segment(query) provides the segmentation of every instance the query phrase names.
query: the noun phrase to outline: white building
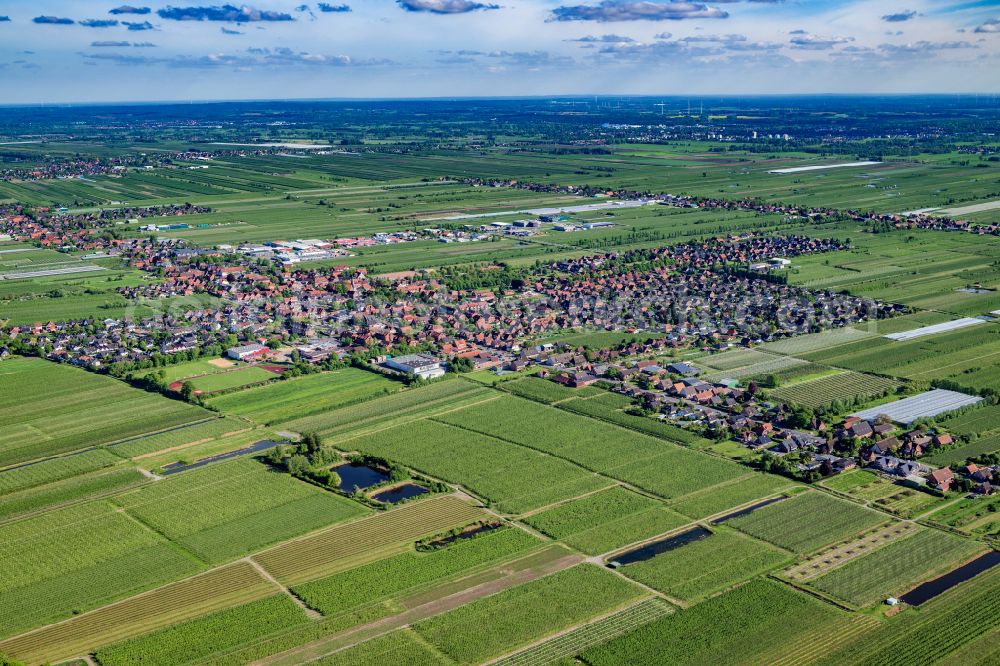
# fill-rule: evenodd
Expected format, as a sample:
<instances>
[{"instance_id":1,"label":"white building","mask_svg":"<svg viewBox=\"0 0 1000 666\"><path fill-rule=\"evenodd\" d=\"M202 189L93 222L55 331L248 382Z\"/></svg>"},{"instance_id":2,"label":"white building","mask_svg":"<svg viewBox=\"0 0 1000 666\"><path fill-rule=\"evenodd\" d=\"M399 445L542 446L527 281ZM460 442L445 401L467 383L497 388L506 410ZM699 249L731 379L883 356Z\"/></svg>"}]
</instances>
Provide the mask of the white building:
<instances>
[{"instance_id":1,"label":"white building","mask_svg":"<svg viewBox=\"0 0 1000 666\"><path fill-rule=\"evenodd\" d=\"M384 364L388 368L419 377L423 379L431 379L443 376L446 372L443 363L439 360L431 356L424 354L411 354L408 355L387 359Z\"/></svg>"}]
</instances>

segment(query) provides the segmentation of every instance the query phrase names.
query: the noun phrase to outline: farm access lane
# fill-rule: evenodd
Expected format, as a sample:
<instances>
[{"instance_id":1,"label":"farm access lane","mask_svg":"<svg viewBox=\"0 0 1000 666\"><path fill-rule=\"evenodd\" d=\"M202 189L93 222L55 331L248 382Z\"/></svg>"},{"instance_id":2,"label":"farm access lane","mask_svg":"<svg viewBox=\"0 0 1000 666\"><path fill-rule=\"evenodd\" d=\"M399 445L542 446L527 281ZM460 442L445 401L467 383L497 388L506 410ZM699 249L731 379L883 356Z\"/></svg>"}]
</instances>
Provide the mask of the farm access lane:
<instances>
[{"instance_id":1,"label":"farm access lane","mask_svg":"<svg viewBox=\"0 0 1000 666\"><path fill-rule=\"evenodd\" d=\"M311 662L420 621L449 611L477 600L581 564L585 558L557 545L551 545L541 553L551 552L556 558L539 564L534 563L539 553L487 570L505 572L502 578L475 584L479 576L468 577L475 583L452 593L445 585L446 596L423 603L398 614L340 632L314 642L253 662L250 666L291 666Z\"/></svg>"}]
</instances>

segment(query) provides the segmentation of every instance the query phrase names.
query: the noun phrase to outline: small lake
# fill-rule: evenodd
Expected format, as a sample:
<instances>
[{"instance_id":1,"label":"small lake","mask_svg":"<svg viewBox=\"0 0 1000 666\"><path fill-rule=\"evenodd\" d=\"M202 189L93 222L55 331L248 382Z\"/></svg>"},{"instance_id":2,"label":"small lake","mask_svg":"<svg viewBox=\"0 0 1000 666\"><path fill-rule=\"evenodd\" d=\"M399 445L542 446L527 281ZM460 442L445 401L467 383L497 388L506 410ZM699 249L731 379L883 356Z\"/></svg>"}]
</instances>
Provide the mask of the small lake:
<instances>
[{"instance_id":1,"label":"small lake","mask_svg":"<svg viewBox=\"0 0 1000 666\"><path fill-rule=\"evenodd\" d=\"M359 463L347 463L331 468L340 478L339 490L350 493L357 489L365 489L378 484L384 483L390 479L389 475L375 468Z\"/></svg>"},{"instance_id":2,"label":"small lake","mask_svg":"<svg viewBox=\"0 0 1000 666\"><path fill-rule=\"evenodd\" d=\"M163 466L162 474L165 476L205 466L209 464L270 449L281 444L286 443L272 440L262 440L248 447L202 459L190 464L185 464L178 462L173 463Z\"/></svg>"},{"instance_id":3,"label":"small lake","mask_svg":"<svg viewBox=\"0 0 1000 666\"><path fill-rule=\"evenodd\" d=\"M392 504L428 493L427 489L415 484L409 483L373 494L371 498L378 501Z\"/></svg>"},{"instance_id":4,"label":"small lake","mask_svg":"<svg viewBox=\"0 0 1000 666\"><path fill-rule=\"evenodd\" d=\"M737 511L723 516L713 521L713 524L720 524L739 517L750 514L759 509L784 500L788 498L784 497L779 497L766 500L761 502Z\"/></svg>"},{"instance_id":5,"label":"small lake","mask_svg":"<svg viewBox=\"0 0 1000 666\"><path fill-rule=\"evenodd\" d=\"M615 557L613 561L622 566L648 560L658 555L705 538L712 535L711 531L698 527L682 533L653 542L634 550L627 552Z\"/></svg>"},{"instance_id":6,"label":"small lake","mask_svg":"<svg viewBox=\"0 0 1000 666\"><path fill-rule=\"evenodd\" d=\"M901 601L911 605L918 606L940 595L959 584L971 579L995 566L1000 564L1000 551L991 551L964 565L944 575L920 585L900 597Z\"/></svg>"}]
</instances>

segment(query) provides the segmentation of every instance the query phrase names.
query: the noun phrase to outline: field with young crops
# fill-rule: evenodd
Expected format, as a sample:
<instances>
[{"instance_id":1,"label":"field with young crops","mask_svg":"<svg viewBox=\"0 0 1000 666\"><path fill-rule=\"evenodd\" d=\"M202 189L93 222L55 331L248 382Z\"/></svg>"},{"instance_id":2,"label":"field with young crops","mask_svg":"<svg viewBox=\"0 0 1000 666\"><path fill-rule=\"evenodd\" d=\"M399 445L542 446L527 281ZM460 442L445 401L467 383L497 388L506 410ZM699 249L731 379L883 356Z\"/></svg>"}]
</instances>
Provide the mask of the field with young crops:
<instances>
[{"instance_id":1,"label":"field with young crops","mask_svg":"<svg viewBox=\"0 0 1000 666\"><path fill-rule=\"evenodd\" d=\"M616 479L632 483L664 497L675 497L745 475L747 470L734 463L709 457L638 433L514 397L505 397L500 400L445 414L437 418L456 427L478 432L545 452Z\"/></svg>"},{"instance_id":2,"label":"field with young crops","mask_svg":"<svg viewBox=\"0 0 1000 666\"><path fill-rule=\"evenodd\" d=\"M776 582L764 579L754 581L685 610L676 612L602 645L583 652L582 657L593 666L617 666L621 664L642 664L649 666L746 663L765 655L778 656L800 636L844 617L844 613L831 606Z\"/></svg>"},{"instance_id":3,"label":"field with young crops","mask_svg":"<svg viewBox=\"0 0 1000 666\"><path fill-rule=\"evenodd\" d=\"M170 477L158 483L115 498L115 502L129 514L209 561L217 563L346 519L358 516L366 512L362 505L270 469L255 459L237 459L200 468Z\"/></svg>"},{"instance_id":4,"label":"field with young crops","mask_svg":"<svg viewBox=\"0 0 1000 666\"><path fill-rule=\"evenodd\" d=\"M95 655L101 666L176 666L201 660L217 652L241 645L255 639L309 621L304 612L288 595L279 594L213 613L210 615L171 626L145 635L107 646L96 651Z\"/></svg>"},{"instance_id":5,"label":"field with young crops","mask_svg":"<svg viewBox=\"0 0 1000 666\"><path fill-rule=\"evenodd\" d=\"M760 349L786 355L793 355L831 348L849 342L853 342L873 336L875 334L866 330L859 330L864 326L860 324L858 328L847 327L828 330L817 333L795 336L760 345Z\"/></svg>"},{"instance_id":6,"label":"field with young crops","mask_svg":"<svg viewBox=\"0 0 1000 666\"><path fill-rule=\"evenodd\" d=\"M806 554L836 541L848 538L887 520L887 516L844 500L837 499L821 492L807 492L759 509L749 514L732 519L726 524L757 538L800 554Z\"/></svg>"},{"instance_id":7,"label":"field with young crops","mask_svg":"<svg viewBox=\"0 0 1000 666\"><path fill-rule=\"evenodd\" d=\"M453 496L445 496L406 504L401 507L345 524L336 526L309 536L280 545L254 556L254 560L260 563L267 571L287 585L296 585L327 576L407 550L416 539L473 523L488 518L489 514Z\"/></svg>"},{"instance_id":8,"label":"field with young crops","mask_svg":"<svg viewBox=\"0 0 1000 666\"><path fill-rule=\"evenodd\" d=\"M770 392L771 398L795 405L811 408L826 406L835 401L851 401L879 396L887 392L895 391L900 385L898 381L855 372L844 372L814 379L798 382L783 386Z\"/></svg>"},{"instance_id":9,"label":"field with young crops","mask_svg":"<svg viewBox=\"0 0 1000 666\"><path fill-rule=\"evenodd\" d=\"M841 478L835 477L824 481L824 485L866 502L873 506L905 518L912 518L924 513L943 501L940 497L924 491L895 483L889 479L865 470L855 470Z\"/></svg>"},{"instance_id":10,"label":"field with young crops","mask_svg":"<svg viewBox=\"0 0 1000 666\"><path fill-rule=\"evenodd\" d=\"M195 377L184 381L190 384L194 390L201 394L206 395L221 391L233 390L263 382L277 381L278 375L263 368L255 366L245 366L237 369Z\"/></svg>"},{"instance_id":11,"label":"field with young crops","mask_svg":"<svg viewBox=\"0 0 1000 666\"><path fill-rule=\"evenodd\" d=\"M250 418L259 423L276 423L299 418L353 404L396 391L401 387L399 383L377 374L354 368L345 368L340 370L295 378L220 396L210 400L209 404L224 413L237 414Z\"/></svg>"},{"instance_id":12,"label":"field with young crops","mask_svg":"<svg viewBox=\"0 0 1000 666\"><path fill-rule=\"evenodd\" d=\"M154 533L105 502L100 501L77 505L0 525L0 636L7 636L114 600L198 570L201 565Z\"/></svg>"},{"instance_id":13,"label":"field with young crops","mask_svg":"<svg viewBox=\"0 0 1000 666\"><path fill-rule=\"evenodd\" d=\"M281 429L304 433L315 432L324 436L337 436L364 427L372 427L389 422L413 420L434 409L447 409L458 401L474 398L484 399L495 394L489 390L469 382L451 380L440 382L354 405L317 413L313 415L286 421L281 424Z\"/></svg>"},{"instance_id":14,"label":"field with young crops","mask_svg":"<svg viewBox=\"0 0 1000 666\"><path fill-rule=\"evenodd\" d=\"M646 560L623 566L620 570L624 575L677 599L691 603L753 577L770 571L789 561L793 556L788 552L723 527L716 527L710 536L684 544Z\"/></svg>"},{"instance_id":15,"label":"field with young crops","mask_svg":"<svg viewBox=\"0 0 1000 666\"><path fill-rule=\"evenodd\" d=\"M516 647L544 637L614 609L646 595L644 591L607 571L591 565L583 564L488 597L483 598L439 616L414 624L414 630L428 642L459 663L478 663L503 654ZM488 627L488 631L469 631L469 627Z\"/></svg>"},{"instance_id":16,"label":"field with young crops","mask_svg":"<svg viewBox=\"0 0 1000 666\"><path fill-rule=\"evenodd\" d=\"M277 588L263 577L249 563L239 562L125 600L9 640L0 641L0 651L31 663L54 661L80 655L94 649L189 619L274 594Z\"/></svg>"},{"instance_id":17,"label":"field with young crops","mask_svg":"<svg viewBox=\"0 0 1000 666\"><path fill-rule=\"evenodd\" d=\"M404 593L414 588L512 557L525 550L540 545L541 541L521 529L502 528L494 532L466 540L459 540L444 548L427 552L406 552L294 587L293 592L309 606L328 616L342 611Z\"/></svg>"},{"instance_id":18,"label":"field with young crops","mask_svg":"<svg viewBox=\"0 0 1000 666\"><path fill-rule=\"evenodd\" d=\"M965 464L967 460L977 458L1000 451L1000 434L991 434L943 451L934 454L921 459L926 463L938 466L947 466L953 463Z\"/></svg>"},{"instance_id":19,"label":"field with young crops","mask_svg":"<svg viewBox=\"0 0 1000 666\"><path fill-rule=\"evenodd\" d=\"M532 527L585 553L592 555L602 554L632 543L647 539L681 526L688 522L686 518L666 508L661 502L617 486L610 489L556 506L531 515L524 519Z\"/></svg>"},{"instance_id":20,"label":"field with young crops","mask_svg":"<svg viewBox=\"0 0 1000 666\"><path fill-rule=\"evenodd\" d=\"M611 479L602 478L575 464L531 449L457 427L427 420L420 420L352 439L338 441L338 447L388 458L440 479L459 484L496 505L503 511L522 512L611 485Z\"/></svg>"},{"instance_id":21,"label":"field with young crops","mask_svg":"<svg viewBox=\"0 0 1000 666\"><path fill-rule=\"evenodd\" d=\"M199 407L132 388L122 382L82 370L37 359L16 358L5 361L0 368L0 466L85 448L210 417L211 413Z\"/></svg>"},{"instance_id":22,"label":"field with young crops","mask_svg":"<svg viewBox=\"0 0 1000 666\"><path fill-rule=\"evenodd\" d=\"M863 557L855 559L811 581L810 585L824 592L859 607L871 605L889 596L899 596L915 584L946 572L954 565L970 558L986 549L982 545L935 529L925 529L905 538L898 540Z\"/></svg>"}]
</instances>

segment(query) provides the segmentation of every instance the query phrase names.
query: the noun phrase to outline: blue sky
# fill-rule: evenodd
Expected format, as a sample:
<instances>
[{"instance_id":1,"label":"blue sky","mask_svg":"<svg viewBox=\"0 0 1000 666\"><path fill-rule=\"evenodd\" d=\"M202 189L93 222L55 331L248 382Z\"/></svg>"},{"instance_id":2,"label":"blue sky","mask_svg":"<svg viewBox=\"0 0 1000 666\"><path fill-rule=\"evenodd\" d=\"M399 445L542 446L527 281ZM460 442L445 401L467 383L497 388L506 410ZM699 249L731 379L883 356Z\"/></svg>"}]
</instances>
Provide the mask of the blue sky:
<instances>
[{"instance_id":1,"label":"blue sky","mask_svg":"<svg viewBox=\"0 0 1000 666\"><path fill-rule=\"evenodd\" d=\"M244 2L109 2L102 0L0 0L0 103L73 102L210 99L386 97L599 94L753 94L867 92L1000 92L1000 0L720 0L702 2L679 0L339 0L324 3L299 0L248 0Z\"/></svg>"}]
</instances>

